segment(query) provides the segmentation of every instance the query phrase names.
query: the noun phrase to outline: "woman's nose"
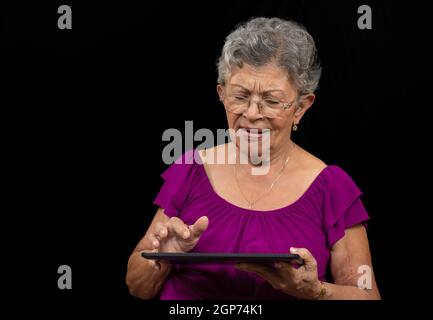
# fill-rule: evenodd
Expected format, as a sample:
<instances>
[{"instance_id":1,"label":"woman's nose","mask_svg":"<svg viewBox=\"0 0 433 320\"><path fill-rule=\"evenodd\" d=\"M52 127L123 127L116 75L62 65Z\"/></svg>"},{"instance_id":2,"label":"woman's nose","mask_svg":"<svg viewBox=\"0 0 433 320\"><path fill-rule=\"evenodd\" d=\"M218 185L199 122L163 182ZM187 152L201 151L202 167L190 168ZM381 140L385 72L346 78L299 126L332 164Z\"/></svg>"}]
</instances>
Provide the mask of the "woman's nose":
<instances>
[{"instance_id":1,"label":"woman's nose","mask_svg":"<svg viewBox=\"0 0 433 320\"><path fill-rule=\"evenodd\" d=\"M252 121L263 118L262 114L260 112L260 100L254 100L252 99L249 104L249 105L248 109L244 112L244 116L249 120Z\"/></svg>"}]
</instances>

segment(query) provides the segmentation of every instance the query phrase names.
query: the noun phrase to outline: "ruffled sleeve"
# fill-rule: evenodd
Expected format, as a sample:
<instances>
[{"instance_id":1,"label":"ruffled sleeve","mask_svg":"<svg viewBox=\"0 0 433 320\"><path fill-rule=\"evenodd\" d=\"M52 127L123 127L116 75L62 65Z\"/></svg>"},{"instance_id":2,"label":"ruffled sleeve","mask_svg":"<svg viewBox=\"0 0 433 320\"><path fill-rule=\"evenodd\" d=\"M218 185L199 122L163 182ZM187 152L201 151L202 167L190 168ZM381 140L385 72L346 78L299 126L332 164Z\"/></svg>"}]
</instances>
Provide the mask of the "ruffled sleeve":
<instances>
[{"instance_id":1,"label":"ruffled sleeve","mask_svg":"<svg viewBox=\"0 0 433 320\"><path fill-rule=\"evenodd\" d=\"M192 171L196 165L194 157L194 149L186 152L181 156L162 173L161 176L163 178L164 182L158 194L153 203L164 209L165 214L170 217L179 216L182 209L187 199L192 181L191 177Z\"/></svg>"},{"instance_id":2,"label":"ruffled sleeve","mask_svg":"<svg viewBox=\"0 0 433 320\"><path fill-rule=\"evenodd\" d=\"M330 248L345 235L345 230L357 224L366 222L369 218L366 210L360 198L363 193L348 174L344 170L337 166L329 166L327 169L326 181L325 183L326 189L323 206L324 224L328 247Z\"/></svg>"}]
</instances>

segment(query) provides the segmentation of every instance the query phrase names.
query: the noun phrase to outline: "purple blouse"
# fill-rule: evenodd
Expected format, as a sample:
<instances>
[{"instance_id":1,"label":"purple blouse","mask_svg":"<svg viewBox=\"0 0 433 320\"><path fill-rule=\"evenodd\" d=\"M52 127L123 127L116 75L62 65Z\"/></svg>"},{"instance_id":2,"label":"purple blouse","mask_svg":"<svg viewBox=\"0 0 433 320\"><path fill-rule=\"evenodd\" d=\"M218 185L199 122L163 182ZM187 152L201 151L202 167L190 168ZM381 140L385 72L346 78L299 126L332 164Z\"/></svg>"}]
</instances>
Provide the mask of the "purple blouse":
<instances>
[{"instance_id":1,"label":"purple blouse","mask_svg":"<svg viewBox=\"0 0 433 320\"><path fill-rule=\"evenodd\" d=\"M331 246L343 237L347 228L366 221L369 217L360 199L362 193L347 173L337 166L331 165L324 168L300 198L288 206L274 210L264 211L251 210L239 207L224 199L215 192L208 178L203 164L193 160L196 150L190 150L184 154L162 174L164 183L153 203L163 208L168 217L177 216L188 224L193 224L199 217L206 215L209 219L209 225L192 252L251 253L288 253L290 247L307 248L317 260L319 279L326 281L332 281L327 272ZM235 269L232 265L195 265L173 265L159 297L161 300L232 299L268 299L277 300L294 298L279 290L275 289L266 281L254 274ZM194 159L200 159L196 153Z\"/></svg>"}]
</instances>

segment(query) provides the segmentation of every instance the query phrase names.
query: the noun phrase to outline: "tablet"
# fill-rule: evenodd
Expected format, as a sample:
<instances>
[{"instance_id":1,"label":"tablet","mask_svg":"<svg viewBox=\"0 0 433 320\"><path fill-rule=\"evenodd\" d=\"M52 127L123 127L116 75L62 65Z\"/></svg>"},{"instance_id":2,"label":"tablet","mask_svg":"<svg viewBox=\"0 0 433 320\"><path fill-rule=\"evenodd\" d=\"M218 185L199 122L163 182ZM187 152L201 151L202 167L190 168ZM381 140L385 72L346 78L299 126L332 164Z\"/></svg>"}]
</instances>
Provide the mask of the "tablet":
<instances>
[{"instance_id":1,"label":"tablet","mask_svg":"<svg viewBox=\"0 0 433 320\"><path fill-rule=\"evenodd\" d=\"M299 255L295 254L285 254L239 253L166 253L142 252L142 256L147 259L160 260L165 260L171 263L180 264L231 264L243 262L258 263L271 263L279 261L286 262L295 261L302 266L303 262Z\"/></svg>"}]
</instances>

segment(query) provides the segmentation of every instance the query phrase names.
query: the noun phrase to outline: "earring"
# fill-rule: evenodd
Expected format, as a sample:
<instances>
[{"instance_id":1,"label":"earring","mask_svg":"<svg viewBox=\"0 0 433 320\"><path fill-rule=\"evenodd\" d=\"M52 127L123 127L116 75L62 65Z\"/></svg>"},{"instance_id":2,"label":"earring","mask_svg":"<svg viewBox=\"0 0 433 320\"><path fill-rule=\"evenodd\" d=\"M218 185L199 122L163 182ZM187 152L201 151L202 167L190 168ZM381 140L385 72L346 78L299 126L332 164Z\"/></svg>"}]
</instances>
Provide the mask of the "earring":
<instances>
[{"instance_id":1,"label":"earring","mask_svg":"<svg viewBox=\"0 0 433 320\"><path fill-rule=\"evenodd\" d=\"M223 96L219 96L219 100L222 101L223 101Z\"/></svg>"},{"instance_id":2,"label":"earring","mask_svg":"<svg viewBox=\"0 0 433 320\"><path fill-rule=\"evenodd\" d=\"M293 127L293 131L297 131L298 128L296 124L294 124Z\"/></svg>"}]
</instances>

